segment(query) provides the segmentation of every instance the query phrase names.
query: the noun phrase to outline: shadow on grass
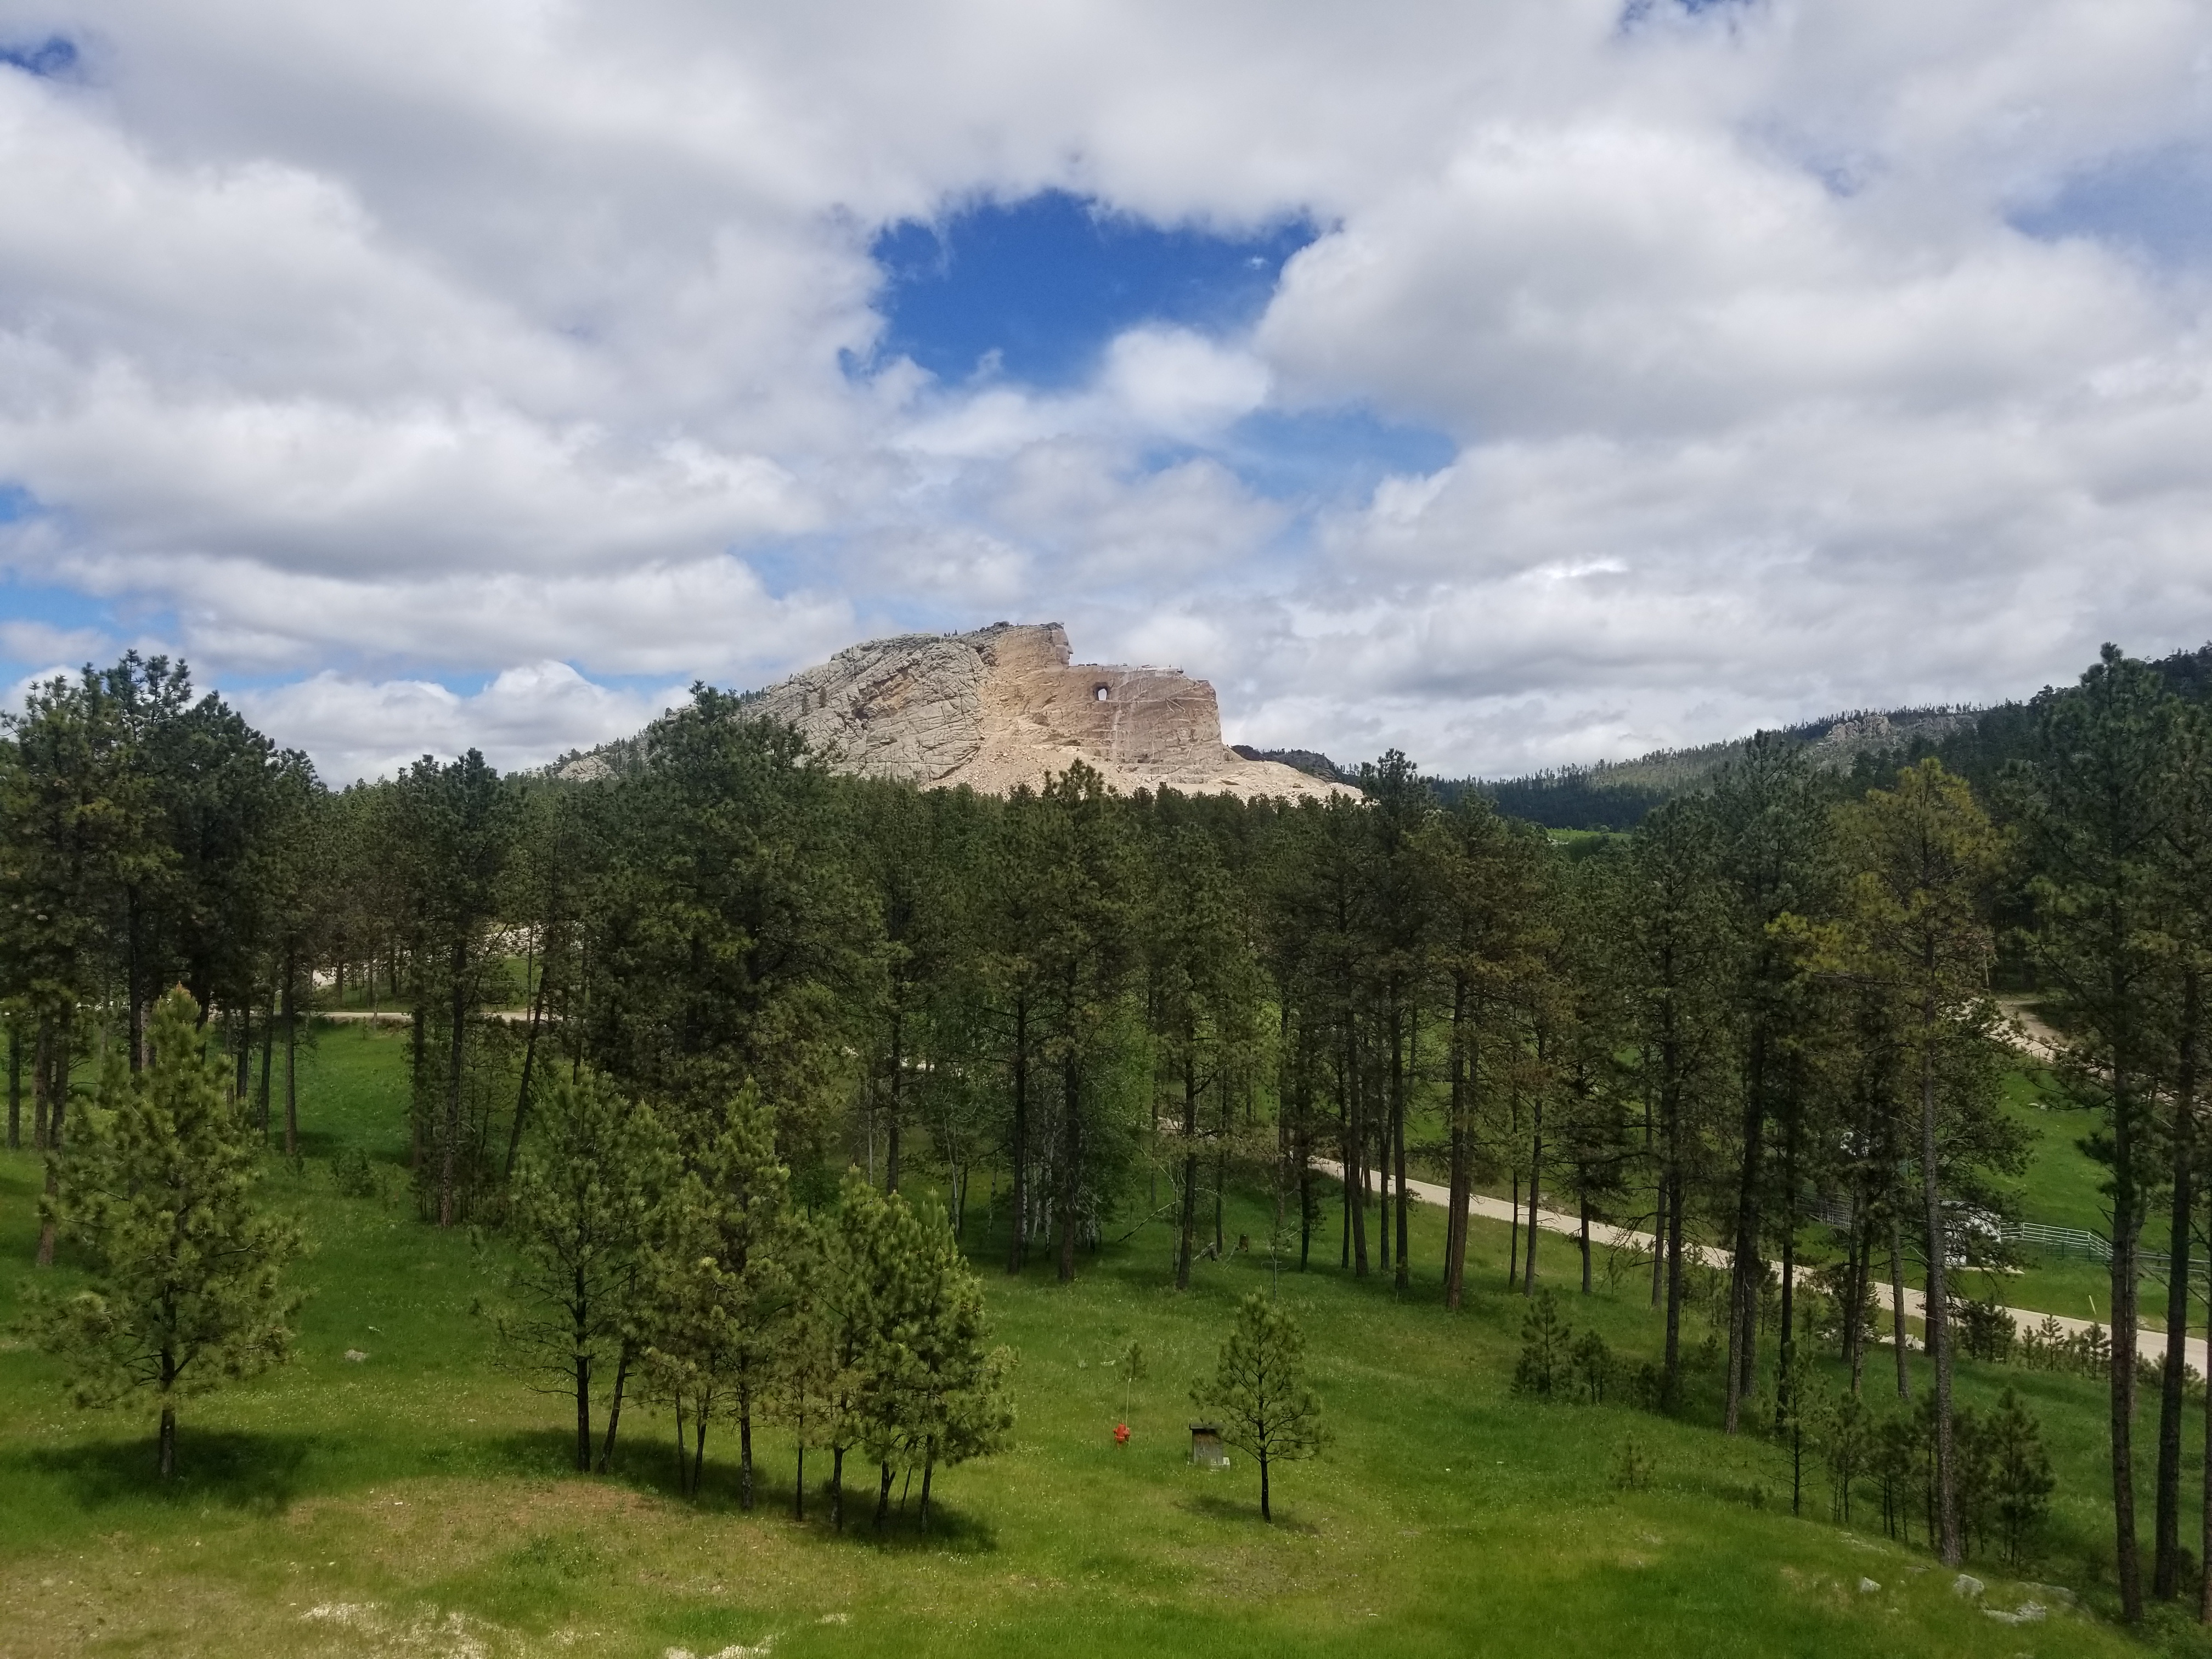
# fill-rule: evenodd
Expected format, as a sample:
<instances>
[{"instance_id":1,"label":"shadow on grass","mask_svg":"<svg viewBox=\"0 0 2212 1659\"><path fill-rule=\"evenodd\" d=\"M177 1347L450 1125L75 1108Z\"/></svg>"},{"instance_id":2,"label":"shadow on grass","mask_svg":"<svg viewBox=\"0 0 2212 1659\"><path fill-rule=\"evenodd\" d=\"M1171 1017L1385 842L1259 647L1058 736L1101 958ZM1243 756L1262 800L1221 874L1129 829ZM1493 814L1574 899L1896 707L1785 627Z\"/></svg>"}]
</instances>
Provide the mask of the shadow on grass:
<instances>
[{"instance_id":1,"label":"shadow on grass","mask_svg":"<svg viewBox=\"0 0 2212 1659\"><path fill-rule=\"evenodd\" d=\"M1218 1521L1271 1527L1278 1532L1318 1537L1319 1530L1316 1526L1277 1514L1272 1522L1263 1522L1260 1515L1256 1486L1248 1493L1236 1495L1218 1492L1194 1492L1179 1500L1177 1506L1188 1513Z\"/></svg>"},{"instance_id":2,"label":"shadow on grass","mask_svg":"<svg viewBox=\"0 0 2212 1659\"><path fill-rule=\"evenodd\" d=\"M6 1474L9 1463L58 1482L87 1510L132 1502L221 1506L263 1515L282 1513L300 1495L310 1453L328 1448L327 1436L223 1431L195 1431L186 1425L178 1431L178 1475L165 1482L157 1475L156 1443L152 1433L132 1440L106 1440L64 1448L36 1449L0 1460L0 1485L12 1485Z\"/></svg>"},{"instance_id":3,"label":"shadow on grass","mask_svg":"<svg viewBox=\"0 0 2212 1659\"><path fill-rule=\"evenodd\" d=\"M756 1463L753 1514L762 1521L794 1525L828 1539L898 1551L945 1551L981 1554L999 1549L997 1529L988 1519L946 1503L941 1491L933 1493L928 1528L921 1527L917 1481L894 1490L889 1515L880 1530L873 1522L878 1492L874 1468L849 1463L843 1505L846 1523L841 1532L832 1525L830 1490L820 1462L810 1456L805 1519L794 1522L790 1471ZM663 1436L623 1438L610 1477L584 1476L574 1468L575 1443L573 1430L535 1429L508 1433L489 1442L486 1462L510 1473L608 1481L703 1513L726 1516L744 1512L738 1472L734 1457L717 1458L712 1438L697 1494L682 1492L672 1439Z\"/></svg>"}]
</instances>

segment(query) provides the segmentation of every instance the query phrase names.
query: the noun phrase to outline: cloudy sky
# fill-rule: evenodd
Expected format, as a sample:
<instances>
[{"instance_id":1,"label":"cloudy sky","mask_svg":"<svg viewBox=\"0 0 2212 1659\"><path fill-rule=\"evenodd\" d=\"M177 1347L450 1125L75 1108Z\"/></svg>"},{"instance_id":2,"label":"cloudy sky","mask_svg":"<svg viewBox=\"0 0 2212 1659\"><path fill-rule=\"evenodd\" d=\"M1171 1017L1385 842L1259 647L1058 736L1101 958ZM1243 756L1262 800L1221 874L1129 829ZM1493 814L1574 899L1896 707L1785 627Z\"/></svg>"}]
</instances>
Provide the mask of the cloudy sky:
<instances>
[{"instance_id":1,"label":"cloudy sky","mask_svg":"<svg viewBox=\"0 0 2212 1659\"><path fill-rule=\"evenodd\" d=\"M597 0L0 0L0 684L134 646L170 650L338 781L473 744L509 766L629 732L695 678L754 686L881 632L1061 619L1085 659L1176 664L1217 683L1231 738L1359 757L1395 744L1434 771L1500 773L1627 754L1860 706L1989 700L2072 676L2107 638L2155 653L2212 639L2212 18L2200 0L1413 0L1360 7L1293 0L823 0L809 5Z\"/></svg>"}]
</instances>

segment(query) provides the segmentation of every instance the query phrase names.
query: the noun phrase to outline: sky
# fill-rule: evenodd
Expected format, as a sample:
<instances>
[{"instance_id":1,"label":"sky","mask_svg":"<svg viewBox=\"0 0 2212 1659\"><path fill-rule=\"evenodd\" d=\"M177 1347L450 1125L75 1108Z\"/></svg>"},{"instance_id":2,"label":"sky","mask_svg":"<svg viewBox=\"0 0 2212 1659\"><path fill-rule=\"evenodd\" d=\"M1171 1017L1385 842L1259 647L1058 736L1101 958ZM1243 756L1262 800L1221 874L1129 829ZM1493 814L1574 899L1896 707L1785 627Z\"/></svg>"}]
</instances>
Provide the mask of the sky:
<instances>
[{"instance_id":1,"label":"sky","mask_svg":"<svg viewBox=\"0 0 2212 1659\"><path fill-rule=\"evenodd\" d=\"M1413 0L1362 8L1296 0L824 0L802 8L698 0L386 0L372 8L232 0L0 0L0 690L128 648L170 653L337 783L473 745L511 768L633 732L696 681L750 688L884 633L1062 621L1081 659L1175 665L1214 682L1230 740L1367 757L1395 745L1433 773L1499 775L1638 754L1861 708L1988 702L2073 678L2107 639L2151 655L2212 641L2212 17L2200 0Z\"/></svg>"}]
</instances>

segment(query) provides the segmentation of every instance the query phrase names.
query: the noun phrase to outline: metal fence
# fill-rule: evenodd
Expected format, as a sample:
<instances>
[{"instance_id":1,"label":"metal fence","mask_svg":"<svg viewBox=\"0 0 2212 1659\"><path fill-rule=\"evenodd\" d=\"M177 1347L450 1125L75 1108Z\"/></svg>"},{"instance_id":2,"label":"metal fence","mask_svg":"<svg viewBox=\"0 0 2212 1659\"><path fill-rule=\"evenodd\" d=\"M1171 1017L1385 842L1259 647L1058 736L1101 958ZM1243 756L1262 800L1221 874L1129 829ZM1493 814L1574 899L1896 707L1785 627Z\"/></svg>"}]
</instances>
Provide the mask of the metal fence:
<instances>
[{"instance_id":1,"label":"metal fence","mask_svg":"<svg viewBox=\"0 0 2212 1659\"><path fill-rule=\"evenodd\" d=\"M1998 1224L1998 1231L2007 1243L2027 1246L2047 1255L2078 1256L2109 1264L2112 1250L2108 1238L2091 1231L2029 1222L2003 1222ZM1838 1231L1848 1227L1851 1219L1846 1207L1832 1200L1820 1200L1809 1206L1812 1218Z\"/></svg>"},{"instance_id":2,"label":"metal fence","mask_svg":"<svg viewBox=\"0 0 2212 1659\"><path fill-rule=\"evenodd\" d=\"M2022 1243L2051 1254L2077 1255L2108 1263L2112 1256L2110 1241L2100 1234L2082 1229L2059 1227L2030 1222L2008 1222L2002 1224L2002 1234L2008 1242Z\"/></svg>"}]
</instances>

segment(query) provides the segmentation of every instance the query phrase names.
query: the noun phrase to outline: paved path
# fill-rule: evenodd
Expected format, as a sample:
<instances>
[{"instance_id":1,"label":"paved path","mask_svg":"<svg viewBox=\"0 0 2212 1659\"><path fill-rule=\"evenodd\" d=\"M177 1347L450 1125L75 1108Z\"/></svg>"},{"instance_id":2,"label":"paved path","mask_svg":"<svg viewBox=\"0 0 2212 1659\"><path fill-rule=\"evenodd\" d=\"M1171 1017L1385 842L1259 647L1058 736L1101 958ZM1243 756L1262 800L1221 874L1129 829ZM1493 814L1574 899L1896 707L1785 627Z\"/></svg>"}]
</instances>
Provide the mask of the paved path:
<instances>
[{"instance_id":1,"label":"paved path","mask_svg":"<svg viewBox=\"0 0 2212 1659\"><path fill-rule=\"evenodd\" d=\"M1653 1235L1594 1221L1591 1234L1593 1249L1619 1249L1649 1254L1654 1248ZM1493 1220L1512 1222L1516 1212L1510 1201L1475 1193L1468 1200L1469 1213ZM1579 1239L1582 1223L1574 1216L1540 1208L1535 1213L1536 1224L1547 1231ZM1444 1186L1408 1178L1407 1191L1415 1200L1443 1207L1449 1203L1449 1189ZM1685 1256L1719 1268L1729 1266L1729 1254L1719 1248L1686 1243ZM2206 1339L2189 1336L2185 1341L2185 1362L2203 1376L2209 1375ZM2165 1333L2138 1328L2138 1350L2162 1357L2166 1346ZM2041 1310L2008 1308L2022 1334L2047 1317ZM1907 1318L1924 1317L1923 1293L1908 1286L1903 1293ZM2094 1322L2051 1315L2061 1331L2075 1335L2087 1331ZM1334 1161L1316 1158L1316 1168L1341 1180L1341 1166ZM1890 1318L1888 1294L1885 1285L1876 1325ZM1370 1190L1380 1190L1375 1172L1370 1170Z\"/></svg>"},{"instance_id":2,"label":"paved path","mask_svg":"<svg viewBox=\"0 0 2212 1659\"><path fill-rule=\"evenodd\" d=\"M337 1022L368 1022L380 1024L405 1024L411 1016L404 1010L302 1010L312 1018ZM530 1016L527 1010L495 1010L481 1012L479 1017L510 1023L526 1023Z\"/></svg>"}]
</instances>

